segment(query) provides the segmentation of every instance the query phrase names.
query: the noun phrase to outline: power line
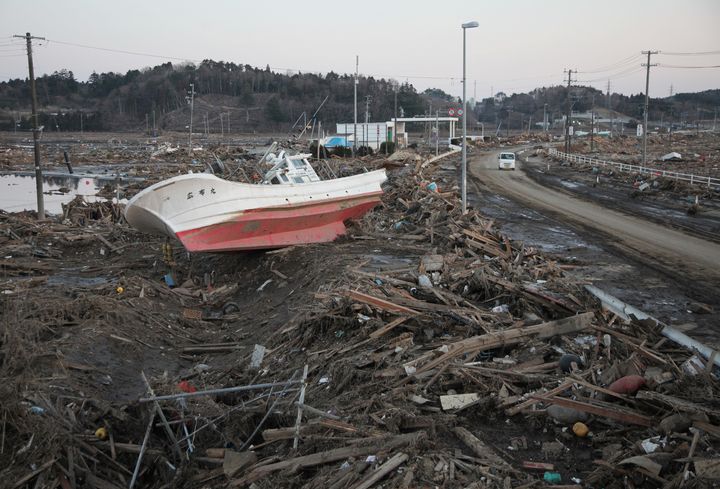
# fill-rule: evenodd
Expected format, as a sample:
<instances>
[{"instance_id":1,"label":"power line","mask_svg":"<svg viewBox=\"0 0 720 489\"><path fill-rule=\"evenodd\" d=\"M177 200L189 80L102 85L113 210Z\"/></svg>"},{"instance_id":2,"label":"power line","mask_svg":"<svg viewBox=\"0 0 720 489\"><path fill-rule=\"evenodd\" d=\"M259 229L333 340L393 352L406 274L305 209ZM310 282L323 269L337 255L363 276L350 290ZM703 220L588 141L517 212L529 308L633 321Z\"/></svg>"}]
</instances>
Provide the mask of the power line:
<instances>
[{"instance_id":1,"label":"power line","mask_svg":"<svg viewBox=\"0 0 720 489\"><path fill-rule=\"evenodd\" d=\"M664 55L679 56L692 56L713 55L719 55L720 51L716 51L694 52L669 52L663 51L658 54Z\"/></svg>"},{"instance_id":2,"label":"power line","mask_svg":"<svg viewBox=\"0 0 720 489\"><path fill-rule=\"evenodd\" d=\"M614 63L612 63L603 67L595 68L591 70L581 70L576 73L589 74L600 73L609 71L613 71L622 67L629 64L633 63L642 56L635 54L619 61Z\"/></svg>"},{"instance_id":3,"label":"power line","mask_svg":"<svg viewBox=\"0 0 720 489\"><path fill-rule=\"evenodd\" d=\"M623 78L643 71L642 68L638 68L637 66L633 66L633 67L625 69L619 72L612 74L599 78L587 80L581 80L577 82L582 83L589 83L603 81L603 82L609 79L613 80Z\"/></svg>"},{"instance_id":4,"label":"power line","mask_svg":"<svg viewBox=\"0 0 720 489\"><path fill-rule=\"evenodd\" d=\"M716 68L720 68L720 65L697 66L689 66L675 65L659 64L660 67L664 68L685 69L699 69Z\"/></svg>"},{"instance_id":5,"label":"power line","mask_svg":"<svg viewBox=\"0 0 720 489\"><path fill-rule=\"evenodd\" d=\"M71 46L97 50L109 52L113 52L123 54L127 54L139 56L150 57L175 60L182 61L187 61L200 62L200 61L187 58L182 58L153 54L137 52L107 48L87 45L68 42L49 39L46 41L50 42Z\"/></svg>"}]
</instances>

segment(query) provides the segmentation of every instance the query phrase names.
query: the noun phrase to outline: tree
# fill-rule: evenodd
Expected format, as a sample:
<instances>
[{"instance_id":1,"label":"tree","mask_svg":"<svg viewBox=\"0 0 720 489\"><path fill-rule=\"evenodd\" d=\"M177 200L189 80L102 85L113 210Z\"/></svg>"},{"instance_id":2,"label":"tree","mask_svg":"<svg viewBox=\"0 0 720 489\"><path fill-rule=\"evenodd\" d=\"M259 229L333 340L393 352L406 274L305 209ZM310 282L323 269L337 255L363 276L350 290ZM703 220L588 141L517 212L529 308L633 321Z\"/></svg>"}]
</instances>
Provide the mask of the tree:
<instances>
[{"instance_id":1,"label":"tree","mask_svg":"<svg viewBox=\"0 0 720 489\"><path fill-rule=\"evenodd\" d=\"M268 118L276 124L285 121L285 115L278 99L279 98L275 96L271 96L267 101L265 105L265 113Z\"/></svg>"}]
</instances>

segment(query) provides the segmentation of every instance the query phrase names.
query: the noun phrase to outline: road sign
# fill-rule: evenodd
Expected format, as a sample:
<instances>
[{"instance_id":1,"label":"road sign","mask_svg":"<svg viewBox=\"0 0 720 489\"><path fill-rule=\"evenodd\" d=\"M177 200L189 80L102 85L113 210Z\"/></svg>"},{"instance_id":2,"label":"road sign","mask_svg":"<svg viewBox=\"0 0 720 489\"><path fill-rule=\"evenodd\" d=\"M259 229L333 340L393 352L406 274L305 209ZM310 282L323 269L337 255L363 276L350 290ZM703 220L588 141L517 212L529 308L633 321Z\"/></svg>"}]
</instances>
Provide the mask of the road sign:
<instances>
[{"instance_id":1,"label":"road sign","mask_svg":"<svg viewBox=\"0 0 720 489\"><path fill-rule=\"evenodd\" d=\"M457 112L458 116L462 116L464 113L463 109L458 109Z\"/></svg>"},{"instance_id":2,"label":"road sign","mask_svg":"<svg viewBox=\"0 0 720 489\"><path fill-rule=\"evenodd\" d=\"M454 116L455 114L455 109L451 108L448 111L449 116Z\"/></svg>"}]
</instances>

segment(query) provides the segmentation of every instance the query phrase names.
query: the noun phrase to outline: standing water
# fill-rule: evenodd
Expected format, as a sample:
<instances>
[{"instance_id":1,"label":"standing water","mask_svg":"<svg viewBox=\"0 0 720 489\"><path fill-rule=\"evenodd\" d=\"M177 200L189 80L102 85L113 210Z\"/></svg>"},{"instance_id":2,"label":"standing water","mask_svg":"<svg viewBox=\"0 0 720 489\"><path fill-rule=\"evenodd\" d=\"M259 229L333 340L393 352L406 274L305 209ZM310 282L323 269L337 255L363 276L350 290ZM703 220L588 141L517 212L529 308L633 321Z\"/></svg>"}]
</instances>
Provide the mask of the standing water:
<instances>
[{"instance_id":1,"label":"standing water","mask_svg":"<svg viewBox=\"0 0 720 489\"><path fill-rule=\"evenodd\" d=\"M47 175L43 177L44 204L46 212L53 214L62 214L62 205L72 201L77 195L81 195L88 202L104 201L106 199L95 196L104 184L97 176L67 175ZM9 212L19 212L25 210L37 210L35 176L11 175L0 175L0 209ZM109 183L114 179L103 178Z\"/></svg>"}]
</instances>

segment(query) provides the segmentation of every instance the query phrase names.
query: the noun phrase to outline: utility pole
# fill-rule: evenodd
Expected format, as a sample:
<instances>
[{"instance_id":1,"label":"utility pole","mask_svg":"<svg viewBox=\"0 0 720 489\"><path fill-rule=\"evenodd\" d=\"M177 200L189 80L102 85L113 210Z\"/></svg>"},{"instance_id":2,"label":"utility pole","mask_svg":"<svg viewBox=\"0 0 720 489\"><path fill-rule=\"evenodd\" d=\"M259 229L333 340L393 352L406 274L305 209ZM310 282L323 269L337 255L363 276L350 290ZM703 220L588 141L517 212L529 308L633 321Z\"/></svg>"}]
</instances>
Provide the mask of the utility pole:
<instances>
[{"instance_id":1,"label":"utility pole","mask_svg":"<svg viewBox=\"0 0 720 489\"><path fill-rule=\"evenodd\" d=\"M572 81L572 76L573 70L568 68L567 72L568 76L567 84L566 105L566 112L565 135L565 154L569 153L570 149L570 142L571 112L570 89Z\"/></svg>"},{"instance_id":2,"label":"utility pole","mask_svg":"<svg viewBox=\"0 0 720 489\"><path fill-rule=\"evenodd\" d=\"M595 96L594 94L592 98L591 111L591 132L590 136L591 146L590 151L593 152L594 150L594 134L595 130L594 121L595 117L594 112L594 108Z\"/></svg>"},{"instance_id":3,"label":"utility pole","mask_svg":"<svg viewBox=\"0 0 720 489\"><path fill-rule=\"evenodd\" d=\"M230 135L230 112L227 112L226 114L227 118L226 122L227 128L227 133L229 137Z\"/></svg>"},{"instance_id":4,"label":"utility pole","mask_svg":"<svg viewBox=\"0 0 720 489\"><path fill-rule=\"evenodd\" d=\"M642 162L643 166L645 166L647 158L647 143L648 123L649 87L650 66L657 66L657 64L651 64L651 55L660 53L657 51L647 50L649 51L642 51L642 54L647 54L647 63L643 63L642 66L646 66L646 85L644 109L643 143Z\"/></svg>"},{"instance_id":5,"label":"utility pole","mask_svg":"<svg viewBox=\"0 0 720 489\"><path fill-rule=\"evenodd\" d=\"M357 129L357 88L358 82L359 60L359 55L356 55L356 69L354 83L354 128L353 135L354 133L352 153L354 157L356 153Z\"/></svg>"},{"instance_id":6,"label":"utility pole","mask_svg":"<svg viewBox=\"0 0 720 489\"><path fill-rule=\"evenodd\" d=\"M146 130L145 134L148 135L149 135L149 116L146 112L145 116L146 122Z\"/></svg>"},{"instance_id":7,"label":"utility pole","mask_svg":"<svg viewBox=\"0 0 720 489\"><path fill-rule=\"evenodd\" d=\"M219 114L221 129L221 137L224 137L224 133L223 118L223 113L221 113Z\"/></svg>"},{"instance_id":8,"label":"utility pole","mask_svg":"<svg viewBox=\"0 0 720 489\"><path fill-rule=\"evenodd\" d=\"M475 21L462 23L463 41L463 53L462 106L463 113L462 114L462 150L461 173L461 209L463 216L467 211L467 122L466 77L466 32L468 28L475 28L479 27L479 23Z\"/></svg>"},{"instance_id":9,"label":"utility pole","mask_svg":"<svg viewBox=\"0 0 720 489\"><path fill-rule=\"evenodd\" d=\"M152 111L153 129L153 137L157 137L156 122L155 110L154 107Z\"/></svg>"},{"instance_id":10,"label":"utility pole","mask_svg":"<svg viewBox=\"0 0 720 489\"><path fill-rule=\"evenodd\" d=\"M190 91L190 112L189 135L189 153L193 153L192 140L192 130L193 122L194 100L195 91L194 88L194 83L191 83L190 86L191 90Z\"/></svg>"},{"instance_id":11,"label":"utility pole","mask_svg":"<svg viewBox=\"0 0 720 489\"><path fill-rule=\"evenodd\" d=\"M435 133L436 139L436 156L440 155L439 154L439 110L436 110L436 129Z\"/></svg>"},{"instance_id":12,"label":"utility pole","mask_svg":"<svg viewBox=\"0 0 720 489\"><path fill-rule=\"evenodd\" d=\"M38 127L37 100L32 53L32 39L45 40L45 38L32 36L28 31L25 36L19 35L12 36L16 38L25 38L26 42L28 61L29 77L31 88L32 128L33 132L36 187L37 209L38 220L45 219L43 192L43 188L42 169L40 165L40 151L39 134L42 129Z\"/></svg>"},{"instance_id":13,"label":"utility pole","mask_svg":"<svg viewBox=\"0 0 720 489\"><path fill-rule=\"evenodd\" d=\"M81 110L80 112L80 128L81 136L83 133L83 114Z\"/></svg>"},{"instance_id":14,"label":"utility pole","mask_svg":"<svg viewBox=\"0 0 720 489\"><path fill-rule=\"evenodd\" d=\"M364 132L366 136L365 142L365 146L369 146L369 103L371 99L371 96L367 95L366 97L365 118L365 125Z\"/></svg>"},{"instance_id":15,"label":"utility pole","mask_svg":"<svg viewBox=\"0 0 720 489\"><path fill-rule=\"evenodd\" d=\"M398 88L398 84L397 82L393 84L395 89L394 92L394 123L393 127L394 145L394 150L397 150L397 102Z\"/></svg>"},{"instance_id":16,"label":"utility pole","mask_svg":"<svg viewBox=\"0 0 720 489\"><path fill-rule=\"evenodd\" d=\"M610 80L608 80L607 85L607 109L609 114L611 118L610 129L610 135L612 138L612 134L614 129L614 115L612 114L611 107Z\"/></svg>"},{"instance_id":17,"label":"utility pole","mask_svg":"<svg viewBox=\"0 0 720 489\"><path fill-rule=\"evenodd\" d=\"M547 103L544 104L543 113L543 132L546 133L547 133L547 124L548 126L547 119Z\"/></svg>"}]
</instances>

